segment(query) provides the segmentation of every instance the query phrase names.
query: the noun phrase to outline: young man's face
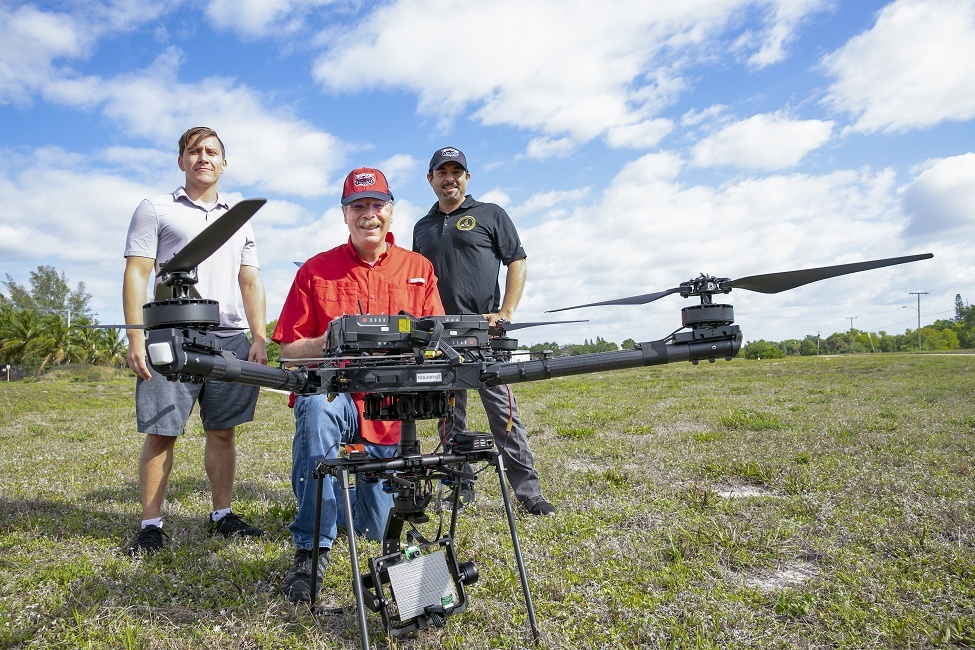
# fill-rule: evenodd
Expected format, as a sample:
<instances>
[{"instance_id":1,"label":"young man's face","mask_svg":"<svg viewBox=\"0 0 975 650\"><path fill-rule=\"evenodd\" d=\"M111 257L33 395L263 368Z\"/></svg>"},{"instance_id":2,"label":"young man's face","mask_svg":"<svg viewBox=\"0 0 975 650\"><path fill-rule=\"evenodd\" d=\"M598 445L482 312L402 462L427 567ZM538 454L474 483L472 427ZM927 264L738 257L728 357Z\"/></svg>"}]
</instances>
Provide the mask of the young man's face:
<instances>
[{"instance_id":1,"label":"young man's face","mask_svg":"<svg viewBox=\"0 0 975 650\"><path fill-rule=\"evenodd\" d=\"M428 174L428 181L439 199L446 202L451 203L460 201L464 198L470 175L463 166L455 162L448 162Z\"/></svg>"},{"instance_id":2,"label":"young man's face","mask_svg":"<svg viewBox=\"0 0 975 650\"><path fill-rule=\"evenodd\" d=\"M185 172L187 185L202 189L215 185L226 168L227 162L224 158L219 140L215 136L204 137L188 144L178 162L180 169Z\"/></svg>"}]
</instances>

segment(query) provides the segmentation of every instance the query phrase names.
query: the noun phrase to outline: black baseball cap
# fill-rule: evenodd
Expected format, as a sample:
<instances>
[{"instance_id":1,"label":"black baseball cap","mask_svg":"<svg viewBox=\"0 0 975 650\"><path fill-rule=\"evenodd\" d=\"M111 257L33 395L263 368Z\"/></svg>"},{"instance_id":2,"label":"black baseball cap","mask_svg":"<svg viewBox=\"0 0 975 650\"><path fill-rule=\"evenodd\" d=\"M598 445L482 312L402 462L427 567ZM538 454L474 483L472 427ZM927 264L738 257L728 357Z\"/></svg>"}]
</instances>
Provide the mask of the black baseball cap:
<instances>
[{"instance_id":1,"label":"black baseball cap","mask_svg":"<svg viewBox=\"0 0 975 650\"><path fill-rule=\"evenodd\" d=\"M429 168L430 173L444 164L450 162L455 162L461 165L467 171L469 171L465 155L459 149L452 147L445 147L436 151L433 155L430 161Z\"/></svg>"}]
</instances>

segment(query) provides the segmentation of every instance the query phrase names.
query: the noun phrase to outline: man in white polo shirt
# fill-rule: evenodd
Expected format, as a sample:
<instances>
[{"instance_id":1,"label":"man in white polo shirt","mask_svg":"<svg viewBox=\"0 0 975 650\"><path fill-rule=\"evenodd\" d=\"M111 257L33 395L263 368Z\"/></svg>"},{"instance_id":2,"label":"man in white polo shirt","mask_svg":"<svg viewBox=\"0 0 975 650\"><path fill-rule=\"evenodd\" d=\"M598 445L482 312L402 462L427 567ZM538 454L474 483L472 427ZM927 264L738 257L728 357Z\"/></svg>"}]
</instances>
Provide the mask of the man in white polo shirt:
<instances>
[{"instance_id":1,"label":"man in white polo shirt","mask_svg":"<svg viewBox=\"0 0 975 650\"><path fill-rule=\"evenodd\" d=\"M183 431L196 402L206 435L204 462L211 488L213 508L208 521L209 533L227 536L258 536L263 533L231 510L235 470L235 426L252 420L259 388L214 380L197 383L170 382L146 364L145 331L140 327L128 329L128 365L136 375L136 414L138 430L145 435L139 465L139 486L143 520L139 531L129 547L129 554L151 553L163 547L165 539L161 509L172 464L176 439ZM131 219L125 249L126 266L123 284L123 308L127 325L142 325L147 283L172 256L231 207L218 195L217 184L227 165L223 143L211 128L194 126L179 139L178 165L185 174L185 183L172 193L143 199ZM251 343L242 332L224 331L213 333L224 338L220 346L249 361L266 364L266 303L251 224L247 223L197 268L199 280L195 286L202 297L220 302L220 326L237 327L246 318L252 337ZM243 314L238 299L238 287L243 306Z\"/></svg>"}]
</instances>

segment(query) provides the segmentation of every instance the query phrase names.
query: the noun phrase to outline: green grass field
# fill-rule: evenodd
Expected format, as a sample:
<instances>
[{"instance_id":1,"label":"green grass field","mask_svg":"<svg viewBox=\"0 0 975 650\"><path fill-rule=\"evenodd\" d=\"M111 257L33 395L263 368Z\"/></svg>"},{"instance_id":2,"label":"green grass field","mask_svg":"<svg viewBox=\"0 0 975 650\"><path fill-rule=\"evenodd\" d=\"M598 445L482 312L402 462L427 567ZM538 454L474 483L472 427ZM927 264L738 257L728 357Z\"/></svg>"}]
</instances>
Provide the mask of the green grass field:
<instances>
[{"instance_id":1,"label":"green grass field","mask_svg":"<svg viewBox=\"0 0 975 650\"><path fill-rule=\"evenodd\" d=\"M790 648L975 647L975 356L857 355L656 367L515 385L546 494L561 509L558 517L537 519L519 512L518 525L544 648ZM359 642L346 539L337 541L321 599L344 613L318 617L281 599L278 584L293 555L287 526L295 507L289 483L292 418L284 395L262 390L257 421L239 430L236 509L267 531L259 542L207 538L204 520L210 500L202 462L203 433L195 415L178 448L166 506L170 546L150 558L133 560L123 552L138 523L137 462L142 437L134 432L133 381L130 374L86 369L53 374L37 382L0 383L0 648L352 648ZM376 614L368 613L373 648L524 648L532 645L496 477L486 471L478 482L479 499L461 514L457 543L461 560L476 562L482 579L469 589L470 609L448 619L446 627L390 643ZM433 451L434 423L422 422L423 450ZM378 555L378 544L362 543L360 556ZM480 407L472 407L474 428L485 427Z\"/></svg>"}]
</instances>

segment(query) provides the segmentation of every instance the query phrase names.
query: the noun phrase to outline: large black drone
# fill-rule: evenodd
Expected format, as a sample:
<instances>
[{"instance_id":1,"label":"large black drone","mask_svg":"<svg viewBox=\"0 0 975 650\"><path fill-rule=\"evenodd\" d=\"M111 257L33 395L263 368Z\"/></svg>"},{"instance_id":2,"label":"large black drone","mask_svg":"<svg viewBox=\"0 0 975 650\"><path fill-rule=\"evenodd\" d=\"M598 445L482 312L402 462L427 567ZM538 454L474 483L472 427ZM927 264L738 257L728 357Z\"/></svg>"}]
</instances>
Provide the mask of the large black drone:
<instances>
[{"instance_id":1,"label":"large black drone","mask_svg":"<svg viewBox=\"0 0 975 650\"><path fill-rule=\"evenodd\" d=\"M156 300L144 306L148 358L155 370L173 380L200 382L206 379L236 382L305 394L365 393L365 418L401 422L402 434L395 458L373 459L356 446L348 446L339 457L321 460L315 472L320 497L325 476L337 478L343 490L346 521L353 521L350 496L351 476L384 481L394 498L380 556L369 559L369 573L360 574L355 535L348 536L361 644L369 649L365 609L380 613L385 629L396 638L430 626L443 626L447 617L467 609L466 587L478 581L478 571L472 562L459 563L453 543L459 505L455 494L448 532L428 540L419 530L437 484L451 485L461 477L457 465L479 460L495 465L532 633L537 643L539 635L513 513L504 478L504 467L490 434L467 432L445 441L444 453L421 454L415 421L450 416L453 391L681 361L733 359L743 342L730 305L713 304L712 296L740 289L772 294L842 275L931 258L931 253L732 279L702 276L665 291L565 308L644 304L674 293L699 297L700 304L682 309L682 328L666 338L637 344L634 349L522 361L510 361L518 342L506 335L519 326L501 323L491 327L482 315L359 314L342 316L329 322L323 356L312 359L284 359L278 368L239 360L219 345L219 305L195 293L196 266L215 251L264 204L263 198L242 201L202 232L161 268ZM320 524L320 498L314 526Z\"/></svg>"}]
</instances>

